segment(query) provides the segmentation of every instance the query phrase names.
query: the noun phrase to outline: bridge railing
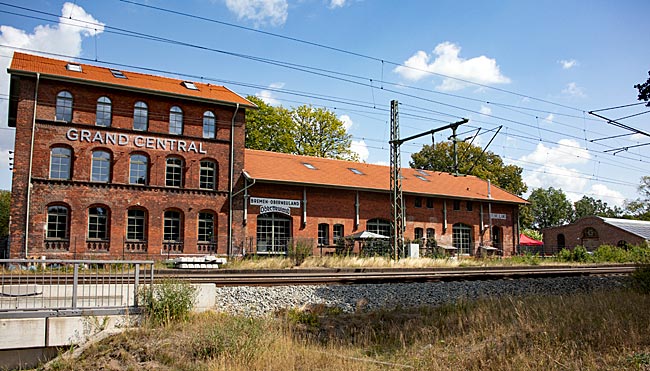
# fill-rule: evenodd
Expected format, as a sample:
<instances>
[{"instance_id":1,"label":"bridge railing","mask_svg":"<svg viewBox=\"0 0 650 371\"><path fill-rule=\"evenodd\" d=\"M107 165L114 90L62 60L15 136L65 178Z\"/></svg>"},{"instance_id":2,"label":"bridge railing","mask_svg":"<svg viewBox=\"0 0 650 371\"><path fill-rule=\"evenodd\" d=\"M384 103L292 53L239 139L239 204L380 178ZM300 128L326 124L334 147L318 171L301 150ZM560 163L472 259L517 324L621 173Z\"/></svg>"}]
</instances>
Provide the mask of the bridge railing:
<instances>
[{"instance_id":1,"label":"bridge railing","mask_svg":"<svg viewBox=\"0 0 650 371\"><path fill-rule=\"evenodd\" d=\"M154 276L153 261L93 260L50 260L28 259L0 259L0 318L28 317L71 315L88 312L118 313L139 308L138 291L145 285L152 285Z\"/></svg>"}]
</instances>

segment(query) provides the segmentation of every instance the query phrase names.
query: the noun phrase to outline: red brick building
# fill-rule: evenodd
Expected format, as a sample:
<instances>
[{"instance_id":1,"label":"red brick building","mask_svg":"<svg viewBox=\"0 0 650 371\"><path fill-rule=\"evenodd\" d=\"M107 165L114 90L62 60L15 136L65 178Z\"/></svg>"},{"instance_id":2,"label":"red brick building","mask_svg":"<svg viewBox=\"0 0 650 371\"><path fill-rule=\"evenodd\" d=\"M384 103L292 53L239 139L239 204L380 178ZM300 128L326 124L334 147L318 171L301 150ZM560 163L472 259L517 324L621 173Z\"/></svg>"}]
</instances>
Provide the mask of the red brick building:
<instances>
[{"instance_id":1,"label":"red brick building","mask_svg":"<svg viewBox=\"0 0 650 371\"><path fill-rule=\"evenodd\" d=\"M205 254L286 253L287 242L293 238L313 239L315 246L333 246L337 238L366 230L390 236L389 167L244 149L245 110L256 108L252 103L223 87L15 53L11 66L9 125L16 128L15 163L13 178L10 236L11 257L44 256L60 258L134 258ZM404 169L403 189L406 206L406 236L410 239L435 239L439 244L457 247L460 254L480 254L480 248L493 246L506 256L514 253L518 240L518 206L526 201L474 177Z\"/></svg>"},{"instance_id":2,"label":"red brick building","mask_svg":"<svg viewBox=\"0 0 650 371\"><path fill-rule=\"evenodd\" d=\"M546 251L551 252L555 252L565 248L572 249L579 245L584 247L591 252L602 245L608 245L624 247L630 245L639 245L650 242L650 222L646 221L622 219L598 217L599 216L588 216L580 219L573 223L561 226L547 228L542 230L544 243Z\"/></svg>"},{"instance_id":3,"label":"red brick building","mask_svg":"<svg viewBox=\"0 0 650 371\"><path fill-rule=\"evenodd\" d=\"M97 258L170 254L225 253L230 230L238 244L243 237L242 227L228 227L231 160L233 174L240 174L243 167L245 109L256 106L222 86L187 82L166 78L16 53L8 71L11 75L9 125L16 128L10 235L11 257L48 255L63 258ZM237 205L232 212L233 217L241 215L242 205Z\"/></svg>"}]
</instances>

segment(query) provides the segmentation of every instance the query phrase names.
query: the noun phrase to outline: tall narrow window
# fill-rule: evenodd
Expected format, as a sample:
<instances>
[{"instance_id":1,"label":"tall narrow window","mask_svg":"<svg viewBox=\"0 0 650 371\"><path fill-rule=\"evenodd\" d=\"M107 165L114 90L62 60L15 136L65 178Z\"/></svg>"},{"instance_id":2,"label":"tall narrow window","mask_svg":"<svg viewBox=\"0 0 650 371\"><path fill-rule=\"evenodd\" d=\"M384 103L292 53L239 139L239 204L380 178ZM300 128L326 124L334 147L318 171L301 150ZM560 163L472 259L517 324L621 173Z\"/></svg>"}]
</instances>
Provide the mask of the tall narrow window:
<instances>
[{"instance_id":1,"label":"tall narrow window","mask_svg":"<svg viewBox=\"0 0 650 371\"><path fill-rule=\"evenodd\" d=\"M63 240L68 240L68 230L69 212L67 207L63 206L48 206L47 222L46 239Z\"/></svg>"},{"instance_id":2,"label":"tall narrow window","mask_svg":"<svg viewBox=\"0 0 650 371\"><path fill-rule=\"evenodd\" d=\"M204 160L200 162L200 182L199 187L202 189L206 189L211 190L215 189L216 168L216 164L212 161L208 160Z\"/></svg>"},{"instance_id":3,"label":"tall narrow window","mask_svg":"<svg viewBox=\"0 0 650 371\"><path fill-rule=\"evenodd\" d=\"M173 106L170 110L169 121L169 133L172 134L181 135L183 131L183 113L181 109L177 106Z\"/></svg>"},{"instance_id":4,"label":"tall narrow window","mask_svg":"<svg viewBox=\"0 0 650 371\"><path fill-rule=\"evenodd\" d=\"M428 197L426 200L426 207L430 209L432 209L434 206L434 202L433 198Z\"/></svg>"},{"instance_id":5,"label":"tall narrow window","mask_svg":"<svg viewBox=\"0 0 650 371\"><path fill-rule=\"evenodd\" d=\"M90 207L88 215L88 240L108 240L110 235L108 229L108 210L104 207Z\"/></svg>"},{"instance_id":6,"label":"tall narrow window","mask_svg":"<svg viewBox=\"0 0 650 371\"><path fill-rule=\"evenodd\" d=\"M342 224L335 224L333 227L333 240L335 244L339 239L345 238L344 237L344 225Z\"/></svg>"},{"instance_id":7,"label":"tall narrow window","mask_svg":"<svg viewBox=\"0 0 650 371\"><path fill-rule=\"evenodd\" d=\"M133 129L139 131L146 131L148 128L148 107L146 103L139 101L137 101L134 106Z\"/></svg>"},{"instance_id":8,"label":"tall narrow window","mask_svg":"<svg viewBox=\"0 0 650 371\"><path fill-rule=\"evenodd\" d=\"M466 210L469 211L473 211L473 205L472 201L466 201Z\"/></svg>"},{"instance_id":9,"label":"tall narrow window","mask_svg":"<svg viewBox=\"0 0 650 371\"><path fill-rule=\"evenodd\" d=\"M71 93L67 91L62 91L57 94L56 103L55 120L59 121L72 122L72 114L73 98Z\"/></svg>"},{"instance_id":10,"label":"tall narrow window","mask_svg":"<svg viewBox=\"0 0 650 371\"><path fill-rule=\"evenodd\" d=\"M329 245L329 224L325 223L320 223L322 224L318 224L318 245Z\"/></svg>"},{"instance_id":11,"label":"tall narrow window","mask_svg":"<svg viewBox=\"0 0 650 371\"><path fill-rule=\"evenodd\" d=\"M420 197L415 197L414 206L417 208L421 208L422 206L422 198Z\"/></svg>"},{"instance_id":12,"label":"tall narrow window","mask_svg":"<svg viewBox=\"0 0 650 371\"><path fill-rule=\"evenodd\" d=\"M130 156L130 169L129 184L140 184L144 185L148 184L148 158L144 155L138 154L134 154Z\"/></svg>"},{"instance_id":13,"label":"tall narrow window","mask_svg":"<svg viewBox=\"0 0 650 371\"><path fill-rule=\"evenodd\" d=\"M469 226L459 223L454 225L453 224L452 233L453 247L457 248L457 252L460 254L464 254L468 255L472 254L472 241L471 234L472 230Z\"/></svg>"},{"instance_id":14,"label":"tall narrow window","mask_svg":"<svg viewBox=\"0 0 650 371\"><path fill-rule=\"evenodd\" d=\"M109 152L104 151L100 150L92 151L92 160L91 181L96 182L110 182L111 164L111 156Z\"/></svg>"},{"instance_id":15,"label":"tall narrow window","mask_svg":"<svg viewBox=\"0 0 650 371\"><path fill-rule=\"evenodd\" d=\"M141 242L146 240L146 211L139 209L129 209L127 213L127 241L137 241Z\"/></svg>"},{"instance_id":16,"label":"tall narrow window","mask_svg":"<svg viewBox=\"0 0 650 371\"><path fill-rule=\"evenodd\" d=\"M458 200L453 200L453 210L457 211L460 210L460 201Z\"/></svg>"},{"instance_id":17,"label":"tall narrow window","mask_svg":"<svg viewBox=\"0 0 650 371\"><path fill-rule=\"evenodd\" d=\"M435 229L431 228L427 228L426 231L426 238L429 240L434 240L435 238Z\"/></svg>"},{"instance_id":18,"label":"tall narrow window","mask_svg":"<svg viewBox=\"0 0 650 371\"><path fill-rule=\"evenodd\" d=\"M111 127L111 115L112 105L111 100L107 97L103 96L97 100L96 113L96 126Z\"/></svg>"},{"instance_id":19,"label":"tall narrow window","mask_svg":"<svg viewBox=\"0 0 650 371\"><path fill-rule=\"evenodd\" d=\"M164 215L164 219L163 242L181 242L181 214L177 211L165 211Z\"/></svg>"},{"instance_id":20,"label":"tall narrow window","mask_svg":"<svg viewBox=\"0 0 650 371\"><path fill-rule=\"evenodd\" d=\"M71 177L71 158L72 152L69 148L61 147L55 147L51 149L50 158L50 179L60 179L69 180Z\"/></svg>"},{"instance_id":21,"label":"tall narrow window","mask_svg":"<svg viewBox=\"0 0 650 371\"><path fill-rule=\"evenodd\" d=\"M179 158L175 157L171 157L166 160L166 187L182 187L183 183L182 181L183 175L183 160Z\"/></svg>"},{"instance_id":22,"label":"tall narrow window","mask_svg":"<svg viewBox=\"0 0 650 371\"><path fill-rule=\"evenodd\" d=\"M215 114L210 111L206 111L203 116L203 137L206 138L215 138L216 129L215 120Z\"/></svg>"},{"instance_id":23,"label":"tall narrow window","mask_svg":"<svg viewBox=\"0 0 650 371\"><path fill-rule=\"evenodd\" d=\"M424 232L423 228L415 228L414 231L414 239L417 240L421 240L424 236Z\"/></svg>"},{"instance_id":24,"label":"tall narrow window","mask_svg":"<svg viewBox=\"0 0 650 371\"><path fill-rule=\"evenodd\" d=\"M214 214L210 212L200 212L198 222L198 242L214 242Z\"/></svg>"}]
</instances>

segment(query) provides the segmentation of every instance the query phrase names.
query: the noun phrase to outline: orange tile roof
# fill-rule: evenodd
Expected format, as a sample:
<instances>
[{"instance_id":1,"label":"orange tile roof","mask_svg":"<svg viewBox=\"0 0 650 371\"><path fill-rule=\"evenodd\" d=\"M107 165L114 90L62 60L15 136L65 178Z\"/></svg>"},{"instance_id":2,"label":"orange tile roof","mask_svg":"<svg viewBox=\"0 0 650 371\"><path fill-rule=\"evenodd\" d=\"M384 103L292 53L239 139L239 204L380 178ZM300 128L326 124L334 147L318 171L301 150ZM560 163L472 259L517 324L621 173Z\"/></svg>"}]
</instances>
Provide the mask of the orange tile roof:
<instances>
[{"instance_id":1,"label":"orange tile roof","mask_svg":"<svg viewBox=\"0 0 650 371\"><path fill-rule=\"evenodd\" d=\"M255 108L254 104L223 86L194 82L198 90L191 90L182 85L184 80L170 78L114 69L122 72L126 78L117 78L111 72L109 68L49 58L18 52L14 52L13 60L8 71L13 74L20 71L32 73L40 73L43 77L50 76L72 80L92 82L158 93L169 94L193 98L212 100L231 105L238 103L246 107ZM66 67L69 63L78 64L83 68L81 72L70 71Z\"/></svg>"},{"instance_id":2,"label":"orange tile roof","mask_svg":"<svg viewBox=\"0 0 650 371\"><path fill-rule=\"evenodd\" d=\"M390 166L385 166L347 161L245 149L245 171L253 178L259 181L273 182L291 184L306 184L330 187L355 188L379 191L390 191ZM448 173L427 171L423 171L426 175L417 170L410 168L402 168L402 174L403 178L402 185L403 192L407 193L478 200L524 204L526 200L492 185L491 190L492 199L488 198L488 187L487 182L474 176L455 176ZM317 170L308 169L304 163L312 164ZM363 173L359 175L352 172L349 168L354 168ZM415 176L421 176L425 181Z\"/></svg>"}]
</instances>

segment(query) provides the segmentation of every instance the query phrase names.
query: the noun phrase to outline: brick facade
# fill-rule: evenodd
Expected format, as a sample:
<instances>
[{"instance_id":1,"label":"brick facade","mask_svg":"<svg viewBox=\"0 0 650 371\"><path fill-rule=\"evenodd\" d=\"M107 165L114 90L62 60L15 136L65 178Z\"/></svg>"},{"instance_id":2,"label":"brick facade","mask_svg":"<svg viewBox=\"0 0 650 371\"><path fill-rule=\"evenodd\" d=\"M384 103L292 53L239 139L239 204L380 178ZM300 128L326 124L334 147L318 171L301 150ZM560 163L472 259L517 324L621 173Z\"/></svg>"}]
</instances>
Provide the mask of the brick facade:
<instances>
[{"instance_id":1,"label":"brick facade","mask_svg":"<svg viewBox=\"0 0 650 371\"><path fill-rule=\"evenodd\" d=\"M593 216L580 219L574 223L562 226L542 229L544 245L547 252L553 252L561 250L563 248L573 249L577 246L584 246L587 250L592 251L603 245L622 246L643 244L646 240L638 235L617 227L596 216Z\"/></svg>"}]
</instances>

